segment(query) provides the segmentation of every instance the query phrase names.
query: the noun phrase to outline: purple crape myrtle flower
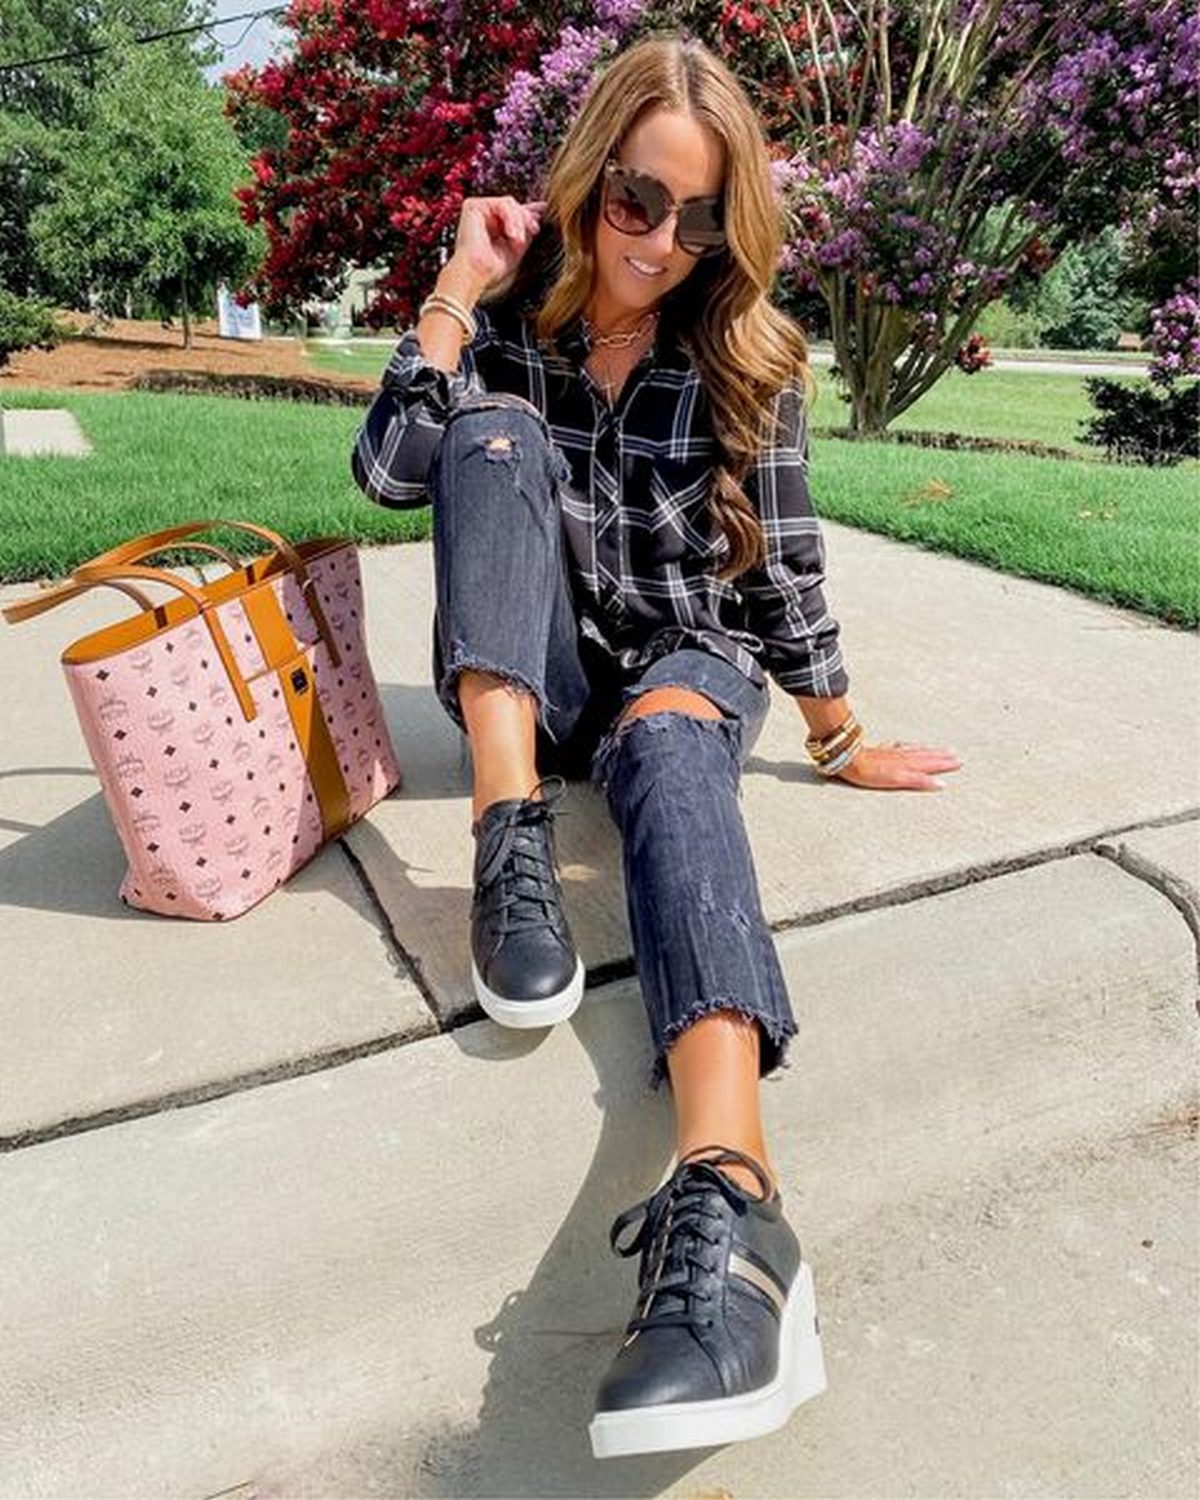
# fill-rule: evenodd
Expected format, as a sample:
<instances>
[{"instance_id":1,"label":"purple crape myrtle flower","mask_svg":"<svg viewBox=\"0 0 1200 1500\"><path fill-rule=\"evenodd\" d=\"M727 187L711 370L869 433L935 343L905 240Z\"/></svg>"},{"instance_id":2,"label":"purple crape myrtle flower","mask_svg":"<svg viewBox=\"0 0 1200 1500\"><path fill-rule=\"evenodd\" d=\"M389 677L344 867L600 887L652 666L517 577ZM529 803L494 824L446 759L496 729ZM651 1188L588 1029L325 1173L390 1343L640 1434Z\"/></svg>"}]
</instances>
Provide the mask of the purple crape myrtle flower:
<instances>
[{"instance_id":1,"label":"purple crape myrtle flower","mask_svg":"<svg viewBox=\"0 0 1200 1500\"><path fill-rule=\"evenodd\" d=\"M537 72L519 71L511 79L506 96L497 109L491 142L483 151L477 167L477 182L482 191L516 192L527 197L540 197L546 172L559 139L591 87L600 67L639 25L647 8L647 0L594 0L594 25L581 27L569 22L561 27L555 46L544 56Z\"/></svg>"},{"instance_id":2,"label":"purple crape myrtle flower","mask_svg":"<svg viewBox=\"0 0 1200 1500\"><path fill-rule=\"evenodd\" d=\"M1153 356L1149 369L1150 379L1160 385L1169 386L1182 377L1200 375L1200 277L1184 287L1151 313L1151 345Z\"/></svg>"}]
</instances>

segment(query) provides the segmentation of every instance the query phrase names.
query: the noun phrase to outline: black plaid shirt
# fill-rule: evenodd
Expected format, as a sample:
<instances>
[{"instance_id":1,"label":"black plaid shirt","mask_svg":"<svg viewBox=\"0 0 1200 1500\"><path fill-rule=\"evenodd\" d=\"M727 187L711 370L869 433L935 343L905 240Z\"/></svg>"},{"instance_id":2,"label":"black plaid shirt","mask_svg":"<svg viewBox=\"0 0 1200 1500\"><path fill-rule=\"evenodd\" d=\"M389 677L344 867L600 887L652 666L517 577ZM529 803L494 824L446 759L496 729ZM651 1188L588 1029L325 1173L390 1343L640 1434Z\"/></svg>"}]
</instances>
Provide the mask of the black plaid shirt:
<instances>
[{"instance_id":1,"label":"black plaid shirt","mask_svg":"<svg viewBox=\"0 0 1200 1500\"><path fill-rule=\"evenodd\" d=\"M835 621L823 597L825 546L807 489L807 435L798 381L777 396L783 440L763 452L742 484L764 525L765 563L727 583L714 576L728 554L728 541L710 521L707 504L715 446L704 388L687 352L663 321L654 348L630 374L613 409L583 366L588 347L578 323L560 332L553 356L538 348L530 322L498 307L477 307L477 337L464 348L458 371L449 375L426 360L412 328L400 340L356 441L352 465L355 479L369 497L389 507L415 507L427 502L426 476L448 414L466 394L502 390L524 397L546 416L552 436L569 461L573 480L561 493L564 532L581 631L632 676L665 653L688 645L724 656L760 685L764 668L788 693L836 698L849 690Z\"/></svg>"}]
</instances>

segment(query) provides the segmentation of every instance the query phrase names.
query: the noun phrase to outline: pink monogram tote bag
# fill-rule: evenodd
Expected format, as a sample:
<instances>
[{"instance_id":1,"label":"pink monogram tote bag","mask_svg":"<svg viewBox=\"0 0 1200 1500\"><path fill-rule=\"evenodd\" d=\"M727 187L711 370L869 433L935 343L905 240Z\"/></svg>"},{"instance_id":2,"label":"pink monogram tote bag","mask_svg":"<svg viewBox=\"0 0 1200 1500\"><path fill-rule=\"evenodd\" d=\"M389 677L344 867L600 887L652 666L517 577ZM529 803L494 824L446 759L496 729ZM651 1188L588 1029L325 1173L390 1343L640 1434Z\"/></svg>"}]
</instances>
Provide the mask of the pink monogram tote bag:
<instances>
[{"instance_id":1,"label":"pink monogram tote bag","mask_svg":"<svg viewBox=\"0 0 1200 1500\"><path fill-rule=\"evenodd\" d=\"M364 641L362 587L356 547L342 539L289 544L275 533L245 522L195 521L132 540L80 566L67 580L2 611L10 624L28 619L100 585L118 588L138 605L137 612L69 645L61 660L82 730L129 864L119 896L135 908L201 920L229 920L254 906L401 782ZM166 549L178 546L222 555L231 571L199 585L145 561ZM244 563L196 536L219 526L251 532L271 543L272 552ZM172 597L156 602L141 587L150 583L166 586Z\"/></svg>"}]
</instances>

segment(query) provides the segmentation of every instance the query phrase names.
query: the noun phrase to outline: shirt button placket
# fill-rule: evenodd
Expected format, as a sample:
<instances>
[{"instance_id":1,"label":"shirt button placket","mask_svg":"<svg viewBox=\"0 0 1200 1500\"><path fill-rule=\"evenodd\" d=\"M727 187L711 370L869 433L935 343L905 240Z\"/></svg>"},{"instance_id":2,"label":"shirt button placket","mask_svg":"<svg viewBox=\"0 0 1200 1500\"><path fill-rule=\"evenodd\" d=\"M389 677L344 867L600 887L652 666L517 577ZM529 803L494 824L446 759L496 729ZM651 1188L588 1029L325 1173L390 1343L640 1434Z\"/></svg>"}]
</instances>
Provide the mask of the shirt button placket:
<instances>
[{"instance_id":1,"label":"shirt button placket","mask_svg":"<svg viewBox=\"0 0 1200 1500\"><path fill-rule=\"evenodd\" d=\"M596 469L600 492L597 496L598 520L603 526L603 534L597 538L598 559L603 562L604 574L600 579L601 598L607 612L615 619L622 615L622 570L621 475L617 460L618 446L618 430L611 413L606 410L601 414L596 434Z\"/></svg>"}]
</instances>

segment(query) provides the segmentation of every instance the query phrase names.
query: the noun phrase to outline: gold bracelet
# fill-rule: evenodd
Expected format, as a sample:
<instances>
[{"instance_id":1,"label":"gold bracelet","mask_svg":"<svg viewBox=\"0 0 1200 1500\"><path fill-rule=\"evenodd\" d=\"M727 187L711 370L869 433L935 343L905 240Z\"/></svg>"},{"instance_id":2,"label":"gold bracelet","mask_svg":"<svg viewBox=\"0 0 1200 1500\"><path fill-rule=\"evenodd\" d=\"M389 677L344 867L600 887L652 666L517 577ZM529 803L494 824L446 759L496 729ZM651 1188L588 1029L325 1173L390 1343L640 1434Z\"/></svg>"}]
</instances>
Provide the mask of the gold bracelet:
<instances>
[{"instance_id":1,"label":"gold bracelet","mask_svg":"<svg viewBox=\"0 0 1200 1500\"><path fill-rule=\"evenodd\" d=\"M839 743L860 726L852 711L840 725L822 735L810 735L806 740L806 749L813 755L820 755L836 748Z\"/></svg>"},{"instance_id":2,"label":"gold bracelet","mask_svg":"<svg viewBox=\"0 0 1200 1500\"><path fill-rule=\"evenodd\" d=\"M471 326L461 314L452 308L448 308L445 302L434 302L431 296L422 303L422 309L419 316L423 318L430 312L438 312L448 318L453 318L462 331L462 344L469 344L475 336Z\"/></svg>"},{"instance_id":3,"label":"gold bracelet","mask_svg":"<svg viewBox=\"0 0 1200 1500\"><path fill-rule=\"evenodd\" d=\"M450 294L438 291L434 289L428 300L443 303L455 309L473 324L475 321L472 309L465 304L459 299Z\"/></svg>"},{"instance_id":4,"label":"gold bracelet","mask_svg":"<svg viewBox=\"0 0 1200 1500\"><path fill-rule=\"evenodd\" d=\"M438 312L450 317L459 324L462 331L462 344L472 342L475 335L475 323L459 309L450 305L439 298L429 297L421 306L419 315L422 319L427 313Z\"/></svg>"},{"instance_id":5,"label":"gold bracelet","mask_svg":"<svg viewBox=\"0 0 1200 1500\"><path fill-rule=\"evenodd\" d=\"M810 744L806 742L806 748L811 757L819 761L831 758L835 754L839 752L857 734L861 733L861 726L856 725L845 728L842 732L822 742Z\"/></svg>"},{"instance_id":6,"label":"gold bracelet","mask_svg":"<svg viewBox=\"0 0 1200 1500\"><path fill-rule=\"evenodd\" d=\"M420 310L420 316L424 316L427 311L440 311L454 318L461 326L464 332L464 343L472 341L477 334L477 323L472 313L461 302L444 294L435 293L427 297Z\"/></svg>"},{"instance_id":7,"label":"gold bracelet","mask_svg":"<svg viewBox=\"0 0 1200 1500\"><path fill-rule=\"evenodd\" d=\"M861 730L850 741L842 751L832 758L828 758L818 763L817 768L820 775L827 777L832 777L838 775L850 763L863 747L865 736Z\"/></svg>"}]
</instances>

